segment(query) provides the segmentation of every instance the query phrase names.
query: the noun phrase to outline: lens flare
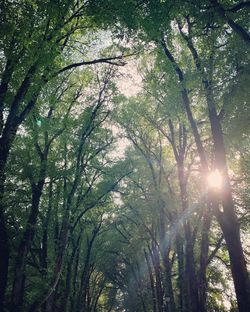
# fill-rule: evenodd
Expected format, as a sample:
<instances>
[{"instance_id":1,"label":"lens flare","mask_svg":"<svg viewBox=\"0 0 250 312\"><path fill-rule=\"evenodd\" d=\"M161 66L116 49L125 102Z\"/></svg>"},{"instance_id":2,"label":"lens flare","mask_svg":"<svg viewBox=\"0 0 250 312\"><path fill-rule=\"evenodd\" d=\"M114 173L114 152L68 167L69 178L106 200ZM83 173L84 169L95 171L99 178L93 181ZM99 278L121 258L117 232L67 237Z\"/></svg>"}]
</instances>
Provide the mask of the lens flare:
<instances>
[{"instance_id":1,"label":"lens flare","mask_svg":"<svg viewBox=\"0 0 250 312\"><path fill-rule=\"evenodd\" d=\"M222 185L222 176L218 169L215 170L211 172L210 173L207 178L207 181L210 188L213 188L219 190L217 189L221 189Z\"/></svg>"}]
</instances>

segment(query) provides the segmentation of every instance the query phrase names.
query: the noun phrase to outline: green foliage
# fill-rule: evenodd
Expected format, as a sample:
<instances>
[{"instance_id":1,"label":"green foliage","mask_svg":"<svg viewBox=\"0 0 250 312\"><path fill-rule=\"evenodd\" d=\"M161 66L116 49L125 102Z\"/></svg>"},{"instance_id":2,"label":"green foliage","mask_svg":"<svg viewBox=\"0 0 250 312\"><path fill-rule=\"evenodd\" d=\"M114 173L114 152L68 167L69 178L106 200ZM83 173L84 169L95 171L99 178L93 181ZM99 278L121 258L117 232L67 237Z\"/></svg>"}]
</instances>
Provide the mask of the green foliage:
<instances>
[{"instance_id":1,"label":"green foliage","mask_svg":"<svg viewBox=\"0 0 250 312\"><path fill-rule=\"evenodd\" d=\"M3 215L1 221L5 219L9 240L9 274L5 304L6 311L13 311L15 279L22 280L23 311L48 310L51 305L55 311L160 311L183 312L180 307L183 303L187 311L191 311L190 300L191 286L188 282L190 265L190 249L194 274L192 284L198 286L199 301L205 286L207 312L237 310L230 269L230 258L212 209L207 209L208 191L190 121L187 116L183 95L187 95L210 171L215 167L214 136L210 128L210 117L206 86L208 86L223 133L236 213L239 218L244 251L248 248L246 241L249 234L249 147L249 53L240 35L229 25L228 16L243 29L247 29L247 10L245 6L237 10L237 2L229 0L219 1L227 14L223 17L212 1L139 1L133 0L77 1L7 0L1 2L0 33L1 107L1 152L8 147L4 171ZM138 71L142 78L141 91L134 96L126 97L119 92L116 79L122 79L112 61L83 68L84 62L127 53L130 49L137 51ZM163 38L175 62L169 58L163 48ZM205 256L205 283L201 280L202 262ZM122 146L120 138L126 139L127 147ZM198 55L196 59L191 44ZM205 225L209 218L211 226Z\"/></svg>"}]
</instances>

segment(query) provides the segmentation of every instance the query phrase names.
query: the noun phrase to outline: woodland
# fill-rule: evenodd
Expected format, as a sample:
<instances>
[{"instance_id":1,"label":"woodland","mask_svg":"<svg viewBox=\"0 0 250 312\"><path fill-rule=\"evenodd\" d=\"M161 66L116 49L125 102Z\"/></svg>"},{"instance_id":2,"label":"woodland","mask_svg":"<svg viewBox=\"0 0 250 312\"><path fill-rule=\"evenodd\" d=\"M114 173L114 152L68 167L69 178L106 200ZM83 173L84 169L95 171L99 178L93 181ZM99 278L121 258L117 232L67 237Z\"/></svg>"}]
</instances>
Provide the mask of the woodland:
<instances>
[{"instance_id":1,"label":"woodland","mask_svg":"<svg viewBox=\"0 0 250 312\"><path fill-rule=\"evenodd\" d=\"M0 0L0 299L0 312L227 312L250 312L250 284L248 272L250 267L250 150L249 59L250 35L249 31L250 1L240 0Z\"/></svg>"}]
</instances>

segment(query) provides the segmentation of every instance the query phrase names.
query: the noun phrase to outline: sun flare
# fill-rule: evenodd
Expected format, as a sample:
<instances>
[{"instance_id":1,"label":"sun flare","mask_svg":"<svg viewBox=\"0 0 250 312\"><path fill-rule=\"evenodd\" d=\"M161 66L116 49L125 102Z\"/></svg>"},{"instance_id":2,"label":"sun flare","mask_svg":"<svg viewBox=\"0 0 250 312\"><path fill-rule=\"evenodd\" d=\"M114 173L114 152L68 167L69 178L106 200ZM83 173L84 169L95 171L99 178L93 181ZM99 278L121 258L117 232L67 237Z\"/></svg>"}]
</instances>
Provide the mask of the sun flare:
<instances>
[{"instance_id":1,"label":"sun flare","mask_svg":"<svg viewBox=\"0 0 250 312\"><path fill-rule=\"evenodd\" d=\"M211 172L210 173L207 178L207 181L210 188L219 189L221 189L222 185L222 176L218 169L215 170Z\"/></svg>"}]
</instances>

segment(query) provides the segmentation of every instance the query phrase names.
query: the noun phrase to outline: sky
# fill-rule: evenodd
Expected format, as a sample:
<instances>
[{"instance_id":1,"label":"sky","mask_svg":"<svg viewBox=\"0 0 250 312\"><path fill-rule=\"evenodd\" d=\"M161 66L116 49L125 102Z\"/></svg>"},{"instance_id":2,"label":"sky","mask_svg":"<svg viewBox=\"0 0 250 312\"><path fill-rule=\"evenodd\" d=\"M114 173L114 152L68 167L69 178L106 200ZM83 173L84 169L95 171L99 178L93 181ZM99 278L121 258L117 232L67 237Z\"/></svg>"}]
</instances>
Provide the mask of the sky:
<instances>
[{"instance_id":1,"label":"sky","mask_svg":"<svg viewBox=\"0 0 250 312\"><path fill-rule=\"evenodd\" d=\"M127 64L124 66L119 68L119 74L120 72L119 78L116 82L118 88L121 93L128 97L137 95L142 89L142 79L138 71L138 61L135 59L128 59L126 60Z\"/></svg>"}]
</instances>

